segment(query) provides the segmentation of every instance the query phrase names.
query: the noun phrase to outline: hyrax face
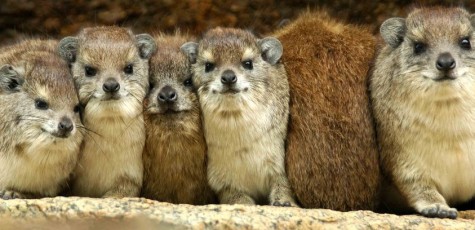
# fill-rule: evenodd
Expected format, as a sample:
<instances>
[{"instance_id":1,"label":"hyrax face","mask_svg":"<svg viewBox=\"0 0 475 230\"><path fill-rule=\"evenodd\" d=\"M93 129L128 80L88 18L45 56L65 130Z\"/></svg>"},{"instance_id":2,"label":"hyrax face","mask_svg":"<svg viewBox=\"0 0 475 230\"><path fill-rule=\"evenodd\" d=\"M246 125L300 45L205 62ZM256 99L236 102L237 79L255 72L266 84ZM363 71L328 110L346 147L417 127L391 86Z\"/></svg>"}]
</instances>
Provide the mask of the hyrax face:
<instances>
[{"instance_id":1,"label":"hyrax face","mask_svg":"<svg viewBox=\"0 0 475 230\"><path fill-rule=\"evenodd\" d=\"M186 55L179 50L181 45L186 42L186 39L178 36L172 38L159 37L157 43L159 46L159 51L150 59L150 92L147 98L147 103L146 111L152 114L171 115L197 109L198 107L198 100L194 90L192 79L192 74L190 69L191 65Z\"/></svg>"},{"instance_id":2,"label":"hyrax face","mask_svg":"<svg viewBox=\"0 0 475 230\"><path fill-rule=\"evenodd\" d=\"M130 31L124 28L116 27L98 27L85 29L76 37L67 37L60 41L60 54L72 63L72 70L79 93L80 101L92 110L108 110L108 112L119 112L136 111L140 110L142 101L145 96L148 85L148 59L155 50L155 44L152 38L146 34L134 36Z\"/></svg>"},{"instance_id":3,"label":"hyrax face","mask_svg":"<svg viewBox=\"0 0 475 230\"><path fill-rule=\"evenodd\" d=\"M264 100L271 71L282 55L282 47L279 41L274 38L266 38L260 40L249 32L237 29L223 28L217 28L207 32L199 44L190 42L183 45L182 50L187 53L193 63L194 83L198 89L198 92L203 99L204 107L210 106L227 110L237 110L243 105L251 106L257 98Z\"/></svg>"},{"instance_id":4,"label":"hyrax face","mask_svg":"<svg viewBox=\"0 0 475 230\"><path fill-rule=\"evenodd\" d=\"M475 18L462 9L451 9L438 8L434 9L419 9L410 14L407 19L399 18L392 18L385 21L381 27L381 35L386 42L393 50L393 58L397 65L390 67L396 69L394 74L401 75L391 81L405 84L412 90L420 92L435 99L447 99L458 95L460 91L466 90L472 83L475 72L475 53L471 46L475 41L474 30Z\"/></svg>"},{"instance_id":5,"label":"hyrax face","mask_svg":"<svg viewBox=\"0 0 475 230\"><path fill-rule=\"evenodd\" d=\"M80 109L79 102L73 82L67 67L67 63L59 57L52 58L50 54L35 53L30 56L31 60L25 60L24 64L16 66L4 65L1 70L8 70L10 77L17 79L22 79L14 84L19 88L18 92L10 95L13 99L9 103L17 103L13 111L9 111L4 113L15 112L17 125L23 133L24 140L17 140L17 141L36 144L39 146L50 143L57 143L64 140L75 140L71 148L74 148L78 146L82 136L81 132L78 132L78 127L82 127L79 115Z\"/></svg>"}]
</instances>

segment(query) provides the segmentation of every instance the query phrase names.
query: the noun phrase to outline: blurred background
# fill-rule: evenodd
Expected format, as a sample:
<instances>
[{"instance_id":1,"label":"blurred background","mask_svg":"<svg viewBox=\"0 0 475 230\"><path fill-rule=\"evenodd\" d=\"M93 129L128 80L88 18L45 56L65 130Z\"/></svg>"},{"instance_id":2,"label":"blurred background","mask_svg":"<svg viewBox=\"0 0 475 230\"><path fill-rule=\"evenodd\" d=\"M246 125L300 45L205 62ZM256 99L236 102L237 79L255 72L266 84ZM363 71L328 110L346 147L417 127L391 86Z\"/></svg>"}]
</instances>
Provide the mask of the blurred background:
<instances>
[{"instance_id":1,"label":"blurred background","mask_svg":"<svg viewBox=\"0 0 475 230\"><path fill-rule=\"evenodd\" d=\"M276 29L281 21L287 19L291 20L301 12L308 9L325 9L334 17L342 21L355 24L368 24L376 34L380 24L387 18L395 16L405 16L413 7L433 5L454 6L462 6L474 13L475 8L475 0L463 1L447 1L421 0L417 1L399 0L376 1L340 0L289 0L285 1L271 0L148 0L137 1L116 0L3 0L0 4L0 43L10 43L18 38L35 36L58 38L69 35L74 35L83 27L98 25L117 25L131 27L135 33L160 31L171 32L177 28L195 35L199 35L208 29L217 26L239 27L251 30L258 34L264 34L269 33Z\"/></svg>"}]
</instances>

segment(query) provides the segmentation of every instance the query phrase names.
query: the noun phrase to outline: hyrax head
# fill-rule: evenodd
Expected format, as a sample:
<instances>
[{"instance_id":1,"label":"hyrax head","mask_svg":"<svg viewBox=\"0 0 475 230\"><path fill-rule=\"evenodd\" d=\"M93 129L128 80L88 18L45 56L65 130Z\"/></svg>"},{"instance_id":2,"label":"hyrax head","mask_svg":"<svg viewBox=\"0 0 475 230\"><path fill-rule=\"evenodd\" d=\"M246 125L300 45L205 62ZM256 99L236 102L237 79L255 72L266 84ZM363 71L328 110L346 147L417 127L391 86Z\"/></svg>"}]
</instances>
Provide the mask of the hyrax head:
<instances>
[{"instance_id":1,"label":"hyrax head","mask_svg":"<svg viewBox=\"0 0 475 230\"><path fill-rule=\"evenodd\" d=\"M221 103L254 101L258 98L264 98L267 91L270 80L275 75L276 67L282 55L283 49L281 43L275 38L270 37L262 39L259 39L249 32L244 30L228 28L216 28L207 32L199 43L190 42L186 43L182 46L182 50L186 53L193 64L192 69L194 74L193 81L198 90L201 101L205 103L212 98L214 104L220 105Z\"/></svg>"},{"instance_id":2,"label":"hyrax head","mask_svg":"<svg viewBox=\"0 0 475 230\"><path fill-rule=\"evenodd\" d=\"M405 75L392 80L411 82L418 85L418 87L430 87L434 85L441 85L445 86L470 80L475 72L474 66L475 53L472 47L475 38L474 34L475 17L463 9L459 8L440 8L426 8L418 9L409 14L407 18L391 18L385 21L380 28L381 36L387 44L392 50L392 56L396 63L391 69L396 68L395 74Z\"/></svg>"},{"instance_id":3,"label":"hyrax head","mask_svg":"<svg viewBox=\"0 0 475 230\"><path fill-rule=\"evenodd\" d=\"M180 51L180 46L186 42L188 38L178 34L173 36L160 35L156 37L156 41L158 48L157 52L153 55L150 61L150 91L146 101L146 112L156 114L173 114L198 109L198 100L193 87L191 69L191 63L185 54Z\"/></svg>"},{"instance_id":4,"label":"hyrax head","mask_svg":"<svg viewBox=\"0 0 475 230\"><path fill-rule=\"evenodd\" d=\"M24 128L19 128L24 135L40 144L50 143L48 140L56 142L59 140L71 139L80 140L82 134L77 131L77 127L81 127L81 123L79 115L80 110L79 101L72 77L69 72L67 63L58 56L52 53L44 52L31 52L26 59L14 66L7 64L2 66L0 72L0 76L3 77L5 73L13 79L19 79L9 83L17 86L19 92L9 95L12 97L8 103L14 103L12 109L3 113L14 113L16 125ZM18 140L27 142L29 140Z\"/></svg>"},{"instance_id":5,"label":"hyrax head","mask_svg":"<svg viewBox=\"0 0 475 230\"><path fill-rule=\"evenodd\" d=\"M113 103L117 101L121 105L134 108L140 106L148 88L148 60L155 51L156 47L154 40L150 35L146 34L135 35L129 30L125 28L110 26L112 27L96 27L83 29L77 37L67 37L62 39L59 44L59 51L62 57L70 61L74 79L78 89L80 101L87 107L89 103L97 104L102 102L109 103Z\"/></svg>"}]
</instances>

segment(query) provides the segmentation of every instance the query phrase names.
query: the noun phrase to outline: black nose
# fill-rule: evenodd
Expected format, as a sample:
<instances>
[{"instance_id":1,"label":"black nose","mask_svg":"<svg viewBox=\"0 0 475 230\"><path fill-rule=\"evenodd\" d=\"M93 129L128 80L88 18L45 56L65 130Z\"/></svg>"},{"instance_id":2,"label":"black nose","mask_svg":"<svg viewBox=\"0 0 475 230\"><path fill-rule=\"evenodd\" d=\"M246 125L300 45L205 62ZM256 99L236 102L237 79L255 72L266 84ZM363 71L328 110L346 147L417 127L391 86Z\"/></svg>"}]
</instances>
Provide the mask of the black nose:
<instances>
[{"instance_id":1,"label":"black nose","mask_svg":"<svg viewBox=\"0 0 475 230\"><path fill-rule=\"evenodd\" d=\"M233 84L237 82L237 78L235 74L232 70L227 70L225 71L224 71L221 77L221 82L224 84L229 85Z\"/></svg>"},{"instance_id":2,"label":"black nose","mask_svg":"<svg viewBox=\"0 0 475 230\"><path fill-rule=\"evenodd\" d=\"M177 99L177 95L176 91L172 87L167 85L168 86L164 86L159 92L158 96L158 100L161 102L175 102Z\"/></svg>"},{"instance_id":3,"label":"black nose","mask_svg":"<svg viewBox=\"0 0 475 230\"><path fill-rule=\"evenodd\" d=\"M111 78L105 81L103 85L103 89L105 92L112 93L116 92L120 89L120 85L115 79Z\"/></svg>"},{"instance_id":4,"label":"black nose","mask_svg":"<svg viewBox=\"0 0 475 230\"><path fill-rule=\"evenodd\" d=\"M436 68L441 71L448 71L453 69L456 67L456 63L454 59L450 53L447 52L445 53L440 54L436 62Z\"/></svg>"},{"instance_id":5,"label":"black nose","mask_svg":"<svg viewBox=\"0 0 475 230\"><path fill-rule=\"evenodd\" d=\"M59 123L58 126L58 132L60 135L61 136L67 136L73 129L73 123L70 118L64 117L63 117Z\"/></svg>"}]
</instances>

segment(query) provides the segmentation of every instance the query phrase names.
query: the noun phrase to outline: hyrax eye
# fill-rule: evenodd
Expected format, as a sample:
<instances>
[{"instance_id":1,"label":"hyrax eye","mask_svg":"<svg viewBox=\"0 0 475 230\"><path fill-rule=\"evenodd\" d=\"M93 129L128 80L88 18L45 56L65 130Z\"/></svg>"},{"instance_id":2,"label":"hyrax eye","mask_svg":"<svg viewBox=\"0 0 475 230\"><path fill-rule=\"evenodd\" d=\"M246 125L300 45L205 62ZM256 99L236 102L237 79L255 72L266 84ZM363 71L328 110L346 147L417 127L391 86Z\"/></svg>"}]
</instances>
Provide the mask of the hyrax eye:
<instances>
[{"instance_id":1,"label":"hyrax eye","mask_svg":"<svg viewBox=\"0 0 475 230\"><path fill-rule=\"evenodd\" d=\"M462 38L459 43L460 47L465 50L469 50L471 49L471 45L470 41L468 37L464 37L466 38Z\"/></svg>"},{"instance_id":2,"label":"hyrax eye","mask_svg":"<svg viewBox=\"0 0 475 230\"><path fill-rule=\"evenodd\" d=\"M193 85L192 80L193 79L189 78L187 79L183 82L184 86L188 87L192 87Z\"/></svg>"},{"instance_id":3,"label":"hyrax eye","mask_svg":"<svg viewBox=\"0 0 475 230\"><path fill-rule=\"evenodd\" d=\"M415 44L414 42L414 53L416 54L420 54L426 51L426 44L420 42L416 42Z\"/></svg>"},{"instance_id":4,"label":"hyrax eye","mask_svg":"<svg viewBox=\"0 0 475 230\"><path fill-rule=\"evenodd\" d=\"M81 109L79 104L74 107L74 111L75 113L79 113Z\"/></svg>"},{"instance_id":5,"label":"hyrax eye","mask_svg":"<svg viewBox=\"0 0 475 230\"><path fill-rule=\"evenodd\" d=\"M124 73L129 74L133 74L133 66L132 64L128 64L125 68L124 66Z\"/></svg>"},{"instance_id":6,"label":"hyrax eye","mask_svg":"<svg viewBox=\"0 0 475 230\"><path fill-rule=\"evenodd\" d=\"M40 110L47 110L49 106L47 102L42 99L36 99L35 102L35 107Z\"/></svg>"},{"instance_id":7,"label":"hyrax eye","mask_svg":"<svg viewBox=\"0 0 475 230\"><path fill-rule=\"evenodd\" d=\"M213 70L214 70L215 66L215 64L210 62L206 62L205 65L205 72L209 72Z\"/></svg>"},{"instance_id":8,"label":"hyrax eye","mask_svg":"<svg viewBox=\"0 0 475 230\"><path fill-rule=\"evenodd\" d=\"M245 60L247 61L243 61L242 64L243 67L248 70L252 70L253 68L253 62L250 60Z\"/></svg>"},{"instance_id":9,"label":"hyrax eye","mask_svg":"<svg viewBox=\"0 0 475 230\"><path fill-rule=\"evenodd\" d=\"M88 77L92 77L96 75L97 71L96 69L90 66L85 66L85 75Z\"/></svg>"},{"instance_id":10,"label":"hyrax eye","mask_svg":"<svg viewBox=\"0 0 475 230\"><path fill-rule=\"evenodd\" d=\"M155 84L150 82L149 85L149 91L151 91L155 86Z\"/></svg>"}]
</instances>

